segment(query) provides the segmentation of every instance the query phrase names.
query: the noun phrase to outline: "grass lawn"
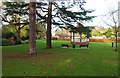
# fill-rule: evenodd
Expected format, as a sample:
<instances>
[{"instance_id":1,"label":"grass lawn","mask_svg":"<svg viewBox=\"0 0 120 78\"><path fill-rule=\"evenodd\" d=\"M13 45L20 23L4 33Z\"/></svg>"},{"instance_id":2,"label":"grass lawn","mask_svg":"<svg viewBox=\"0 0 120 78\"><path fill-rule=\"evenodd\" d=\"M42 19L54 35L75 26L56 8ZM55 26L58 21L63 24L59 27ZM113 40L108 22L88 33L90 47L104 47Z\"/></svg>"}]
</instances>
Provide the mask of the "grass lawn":
<instances>
[{"instance_id":1,"label":"grass lawn","mask_svg":"<svg viewBox=\"0 0 120 78\"><path fill-rule=\"evenodd\" d=\"M53 48L51 49L46 49L45 47L46 43L45 40L38 40L37 43L37 50L38 54L34 56L29 56L26 54L30 52L29 51L28 44L17 45L15 46L3 46L2 49L3 50L2 53L3 57L2 62L3 68L2 70L3 76L117 76L118 74L118 52L116 52L115 53L114 48L111 47L111 43L100 43L94 42L89 44L89 49L84 48L80 49L79 50L77 45L77 49L65 48L61 48L61 44L64 43L71 45L69 41L52 41Z\"/></svg>"}]
</instances>

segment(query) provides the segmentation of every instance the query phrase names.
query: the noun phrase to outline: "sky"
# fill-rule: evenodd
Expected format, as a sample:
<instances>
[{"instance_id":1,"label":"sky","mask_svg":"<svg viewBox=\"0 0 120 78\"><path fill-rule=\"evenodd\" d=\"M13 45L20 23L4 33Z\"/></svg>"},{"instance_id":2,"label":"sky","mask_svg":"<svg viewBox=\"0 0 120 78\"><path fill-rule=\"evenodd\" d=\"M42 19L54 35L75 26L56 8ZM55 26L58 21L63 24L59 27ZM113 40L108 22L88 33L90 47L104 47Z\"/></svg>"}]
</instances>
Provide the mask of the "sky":
<instances>
[{"instance_id":1,"label":"sky","mask_svg":"<svg viewBox=\"0 0 120 78\"><path fill-rule=\"evenodd\" d=\"M96 10L91 14L97 16L97 17L93 19L93 22L89 23L84 24L86 25L99 26L101 26L108 27L103 20L106 20L107 21L105 16L103 16L107 14L108 16L108 14L111 10L115 10L118 9L118 3L120 0L85 0L86 2L86 4L84 5L86 9L91 9ZM117 17L117 14L116 15Z\"/></svg>"}]
</instances>

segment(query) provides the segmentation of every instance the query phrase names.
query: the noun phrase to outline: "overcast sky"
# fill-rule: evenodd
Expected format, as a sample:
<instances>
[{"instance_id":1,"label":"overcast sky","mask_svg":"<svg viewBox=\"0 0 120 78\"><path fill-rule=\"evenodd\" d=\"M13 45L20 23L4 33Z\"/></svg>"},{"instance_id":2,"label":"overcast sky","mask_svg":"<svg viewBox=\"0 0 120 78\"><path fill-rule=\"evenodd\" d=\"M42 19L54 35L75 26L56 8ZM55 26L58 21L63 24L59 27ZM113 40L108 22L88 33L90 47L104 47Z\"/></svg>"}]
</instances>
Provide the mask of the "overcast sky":
<instances>
[{"instance_id":1,"label":"overcast sky","mask_svg":"<svg viewBox=\"0 0 120 78\"><path fill-rule=\"evenodd\" d=\"M118 3L120 0L85 0L86 2L86 4L84 5L86 8L87 9L95 9L95 12L91 14L96 16L98 17L94 18L93 22L89 23L86 23L86 25L100 26L104 26L107 27L107 26L103 21L103 20L105 17L101 15L107 15L105 14L109 13L110 10L114 10L118 9ZM117 19L117 18L116 17L116 19Z\"/></svg>"}]
</instances>

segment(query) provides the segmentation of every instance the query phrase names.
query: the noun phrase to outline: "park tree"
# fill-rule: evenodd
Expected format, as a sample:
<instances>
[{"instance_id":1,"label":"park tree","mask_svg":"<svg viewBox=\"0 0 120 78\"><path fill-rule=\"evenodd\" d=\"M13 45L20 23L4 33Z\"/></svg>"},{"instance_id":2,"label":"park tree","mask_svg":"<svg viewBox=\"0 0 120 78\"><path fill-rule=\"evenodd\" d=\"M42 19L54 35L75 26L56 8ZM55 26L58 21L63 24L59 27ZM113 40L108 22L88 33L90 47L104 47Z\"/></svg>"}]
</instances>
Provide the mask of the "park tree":
<instances>
[{"instance_id":1,"label":"park tree","mask_svg":"<svg viewBox=\"0 0 120 78\"><path fill-rule=\"evenodd\" d=\"M103 34L106 35L107 38L109 38L113 35L113 31L112 28L108 28L106 32Z\"/></svg>"},{"instance_id":2,"label":"park tree","mask_svg":"<svg viewBox=\"0 0 120 78\"><path fill-rule=\"evenodd\" d=\"M60 20L56 22L57 21L53 19L53 23L59 25L61 29L62 28L67 29L67 30L74 31L76 34L78 32L80 34L83 32L89 32L89 27L84 27L82 23L86 22L87 20L87 22L93 19L95 16L90 16L89 14L95 11L93 10L86 10L83 6L85 3L85 1L81 2L77 2L69 3L71 2L66 3L62 2L61 3L59 6L57 3L53 3L53 5L57 8L53 9L57 11L55 15L52 16L55 17L56 17ZM74 11L70 10L72 8L76 6L77 4L78 8L78 11ZM77 23L78 25L78 27L74 27L76 26L73 24Z\"/></svg>"},{"instance_id":3,"label":"park tree","mask_svg":"<svg viewBox=\"0 0 120 78\"><path fill-rule=\"evenodd\" d=\"M110 29L102 27L96 27L92 29L92 35L95 36L99 36L106 35L107 31L110 31Z\"/></svg>"},{"instance_id":4,"label":"park tree","mask_svg":"<svg viewBox=\"0 0 120 78\"><path fill-rule=\"evenodd\" d=\"M49 2L48 7L48 13L47 26L47 34L46 32L47 36L46 38L47 38L46 48L52 48L51 39L51 35L52 37L51 32L51 28L52 20L51 22L52 18L52 2Z\"/></svg>"},{"instance_id":5,"label":"park tree","mask_svg":"<svg viewBox=\"0 0 120 78\"><path fill-rule=\"evenodd\" d=\"M118 31L118 27L117 22L118 24L118 20L116 20L116 16L115 16L114 12L111 12L110 17L112 18L113 26L111 23L110 27L111 25L114 30L115 36L115 51L117 51L117 43L118 45L117 41L118 37L117 35Z\"/></svg>"},{"instance_id":6,"label":"park tree","mask_svg":"<svg viewBox=\"0 0 120 78\"><path fill-rule=\"evenodd\" d=\"M36 16L36 3L34 2L30 2L29 5L29 22L30 20L29 27L29 44L30 54L36 54L36 22L35 24Z\"/></svg>"},{"instance_id":7,"label":"park tree","mask_svg":"<svg viewBox=\"0 0 120 78\"><path fill-rule=\"evenodd\" d=\"M4 11L4 16L2 18L3 21L8 23L15 28L17 32L16 34L17 34L20 40L20 30L25 26L29 24L29 32L30 30L29 35L29 44L30 54L35 54L36 52L36 41L35 43L36 38L35 33L36 35L35 31L36 33L36 27L35 23L36 17L35 19L36 15L36 4L35 2L31 2L28 4L29 3L19 2L4 2L3 4L5 5L4 9L5 13ZM28 21L27 17L28 18L29 16L29 23ZM21 18L23 17L26 19ZM29 13L28 11L29 9Z\"/></svg>"},{"instance_id":8,"label":"park tree","mask_svg":"<svg viewBox=\"0 0 120 78\"><path fill-rule=\"evenodd\" d=\"M20 33L22 32L20 32L22 28L26 26L28 23L26 19L22 19L22 16L24 16L24 18L27 17L23 15L28 12L26 11L28 10L24 10L26 9L25 7L23 11L22 5L23 6L25 6L23 2L20 3L20 4L16 2L12 3L14 2L3 2L3 5L6 5L2 8L4 8L4 14L3 12L4 15L2 17L2 21L7 22L9 26L10 26L15 30L16 34L17 40L21 42L21 38Z\"/></svg>"},{"instance_id":9,"label":"park tree","mask_svg":"<svg viewBox=\"0 0 120 78\"><path fill-rule=\"evenodd\" d=\"M81 23L77 23L77 27L73 28L76 30L73 32L78 33L79 33L81 39L82 37L83 36L81 35L86 34L86 37L90 37L91 28L93 27L86 26L88 27L84 27Z\"/></svg>"},{"instance_id":10,"label":"park tree","mask_svg":"<svg viewBox=\"0 0 120 78\"><path fill-rule=\"evenodd\" d=\"M41 2L37 3L36 1L36 6L35 5L34 8L35 12L36 11L36 14L39 18L36 19L38 19L46 23L47 23L47 33L46 33L47 35L46 48L50 48L52 47L51 42L51 24L52 24L65 28L69 29L73 29L75 28L73 24L73 23L77 22L81 22L90 20L95 17L93 16L87 15L92 12L94 11L92 10L85 10L83 7L83 3L84 5L85 1L81 2L72 2L74 3L67 2L67 6L64 2L61 2L61 4L55 3L57 2L48 2L48 4L45 2ZM29 14L28 12L28 8L30 13L31 11L29 10L31 9L27 7L31 5L23 2L22 3L20 2L14 2L12 3L7 3L8 6L12 6L10 7L8 7L12 10L6 9L8 14L10 13L11 14L18 13L16 14L27 15ZM28 24L30 23L30 28L32 28L32 26L34 26L35 20L34 21L35 17L34 17L35 15L33 14L28 17L33 17L32 18L31 20L31 18L28 20L34 22L33 23L33 25L31 23L31 22L26 21L28 22L26 23L26 22L24 23L23 21L22 25L23 24ZM73 12L69 10L72 8L77 4L79 6L79 10L77 12ZM30 50L31 52L29 53L34 53L35 47L34 45L34 49ZM30 33L29 35L33 34L33 32L31 32L32 30L30 30ZM42 15L41 12L46 13L45 15ZM58 18L59 20L57 21L53 18ZM34 39L35 40L32 36L31 39L33 39L34 43L35 43ZM54 13L56 14L52 14L52 11L56 12ZM52 4L55 8L52 9ZM18 25L19 24L21 24L21 23L14 23ZM18 7L18 10L17 8L13 9L14 7ZM65 27L61 25L65 25L67 27ZM33 28L33 30L34 30L37 28ZM48 6L48 8L44 7L47 6ZM35 6L36 7L36 10L35 10ZM7 20L2 19L5 21ZM13 22L12 25L14 25ZM32 9L32 4L31 7ZM17 5L14 5L15 4Z\"/></svg>"},{"instance_id":11,"label":"park tree","mask_svg":"<svg viewBox=\"0 0 120 78\"><path fill-rule=\"evenodd\" d=\"M81 3L80 1L80 3L78 2L69 3L69 1L67 5L63 2L62 1L60 5L59 5L55 3L54 2L55 7L59 8L57 10L57 12L54 16L59 18L59 22L61 23L55 23L57 24L62 26L59 27L62 27L66 29L70 29L69 28L71 29L75 27L73 24L77 23L77 22L82 22L83 24L83 22L91 20L91 19L95 17L93 16L89 16L88 14L93 12L93 10L87 10L83 8L83 6L84 2ZM72 8L76 6L74 5L78 5L79 7L77 13L76 11L74 12L70 10ZM66 25L63 26L64 23ZM55 20L53 21L55 22ZM82 23L79 23L80 24Z\"/></svg>"},{"instance_id":12,"label":"park tree","mask_svg":"<svg viewBox=\"0 0 120 78\"><path fill-rule=\"evenodd\" d=\"M36 4L35 2L31 3L33 2L28 3L22 2L3 2L4 6L5 4L4 10L4 14L3 12L4 16L2 17L2 21L9 23L12 27L13 25L13 28L15 28L17 32L16 35L17 33L19 40L20 38L20 31L24 26L29 25L28 29L29 31L29 44L30 54L34 54L36 53L35 49L36 51L36 44L35 40L36 38L35 33L36 35L35 31L36 33L36 27L35 23L36 17L35 18L36 14ZM41 18L43 17L39 15ZM21 18L16 17L18 16ZM40 2L39 6L41 4ZM38 11L37 14L39 14ZM29 16L29 20L28 18Z\"/></svg>"},{"instance_id":13,"label":"park tree","mask_svg":"<svg viewBox=\"0 0 120 78\"><path fill-rule=\"evenodd\" d=\"M115 37L115 51L117 51L118 44L117 46L118 42L117 43L118 36L118 32L119 28L118 23L118 14L117 16L118 12L118 9L116 9L112 7L113 8L108 9L108 13L105 15L103 16L107 18L104 20L104 21L106 25L111 27L114 31L113 30ZM110 20L105 20L108 19Z\"/></svg>"},{"instance_id":14,"label":"park tree","mask_svg":"<svg viewBox=\"0 0 120 78\"><path fill-rule=\"evenodd\" d=\"M43 22L43 24L39 22L37 22L36 27L36 38L39 39L46 39L46 26Z\"/></svg>"},{"instance_id":15,"label":"park tree","mask_svg":"<svg viewBox=\"0 0 120 78\"><path fill-rule=\"evenodd\" d=\"M57 28L55 31L55 36L64 37L69 37L70 35L70 34L69 30L67 30L63 28Z\"/></svg>"},{"instance_id":16,"label":"park tree","mask_svg":"<svg viewBox=\"0 0 120 78\"><path fill-rule=\"evenodd\" d=\"M19 38L20 40L20 31L22 28L30 23L31 22L27 21L31 19L28 19L29 15L29 11L28 13L29 7L28 9L29 4L24 2L4 2L3 4L7 7L4 7L4 12L5 10L4 15L4 17L2 17L2 21L6 22L12 25L14 29L15 27L16 30ZM43 2L38 3L36 2L35 1L36 5L37 11L36 9L37 20L43 21L43 23L47 21L46 17L45 16L47 15L43 16L39 13L41 11L45 12L46 11L43 11L45 9L40 7L43 6L47 5L45 4L47 3L41 3ZM11 21L18 20L17 18L15 18L11 17L15 15L16 16L17 14L20 18L21 17L21 19L19 19L20 21L12 23L14 22ZM27 30L32 31L30 29ZM22 18L23 16L25 19ZM9 16L10 19L8 19ZM37 10L41 10L39 11ZM49 25L48 27L50 27Z\"/></svg>"}]
</instances>

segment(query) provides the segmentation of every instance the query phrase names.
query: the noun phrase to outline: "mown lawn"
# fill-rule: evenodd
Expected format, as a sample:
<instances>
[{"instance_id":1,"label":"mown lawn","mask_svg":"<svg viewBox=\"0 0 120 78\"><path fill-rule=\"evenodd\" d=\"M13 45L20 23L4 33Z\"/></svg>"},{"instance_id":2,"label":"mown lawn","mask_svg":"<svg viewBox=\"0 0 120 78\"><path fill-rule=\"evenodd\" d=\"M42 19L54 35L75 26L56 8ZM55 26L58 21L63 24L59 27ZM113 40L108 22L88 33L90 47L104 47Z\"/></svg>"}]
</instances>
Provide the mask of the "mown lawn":
<instances>
[{"instance_id":1,"label":"mown lawn","mask_svg":"<svg viewBox=\"0 0 120 78\"><path fill-rule=\"evenodd\" d=\"M111 43L95 43L97 42L91 43L89 45L89 49L84 48L80 49L79 50L77 45L77 49L67 48L61 48L61 44L64 43L71 45L69 41L52 41L53 48L51 49L46 49L45 46L46 45L45 40L38 40L37 43L37 50L38 54L34 56L28 56L27 53L29 53L28 46L28 44L25 44L13 46L3 46L2 51L3 58L2 61L3 68L2 70L3 76L117 76L118 74L118 52L116 52L115 53L114 48L111 47Z\"/></svg>"}]
</instances>

